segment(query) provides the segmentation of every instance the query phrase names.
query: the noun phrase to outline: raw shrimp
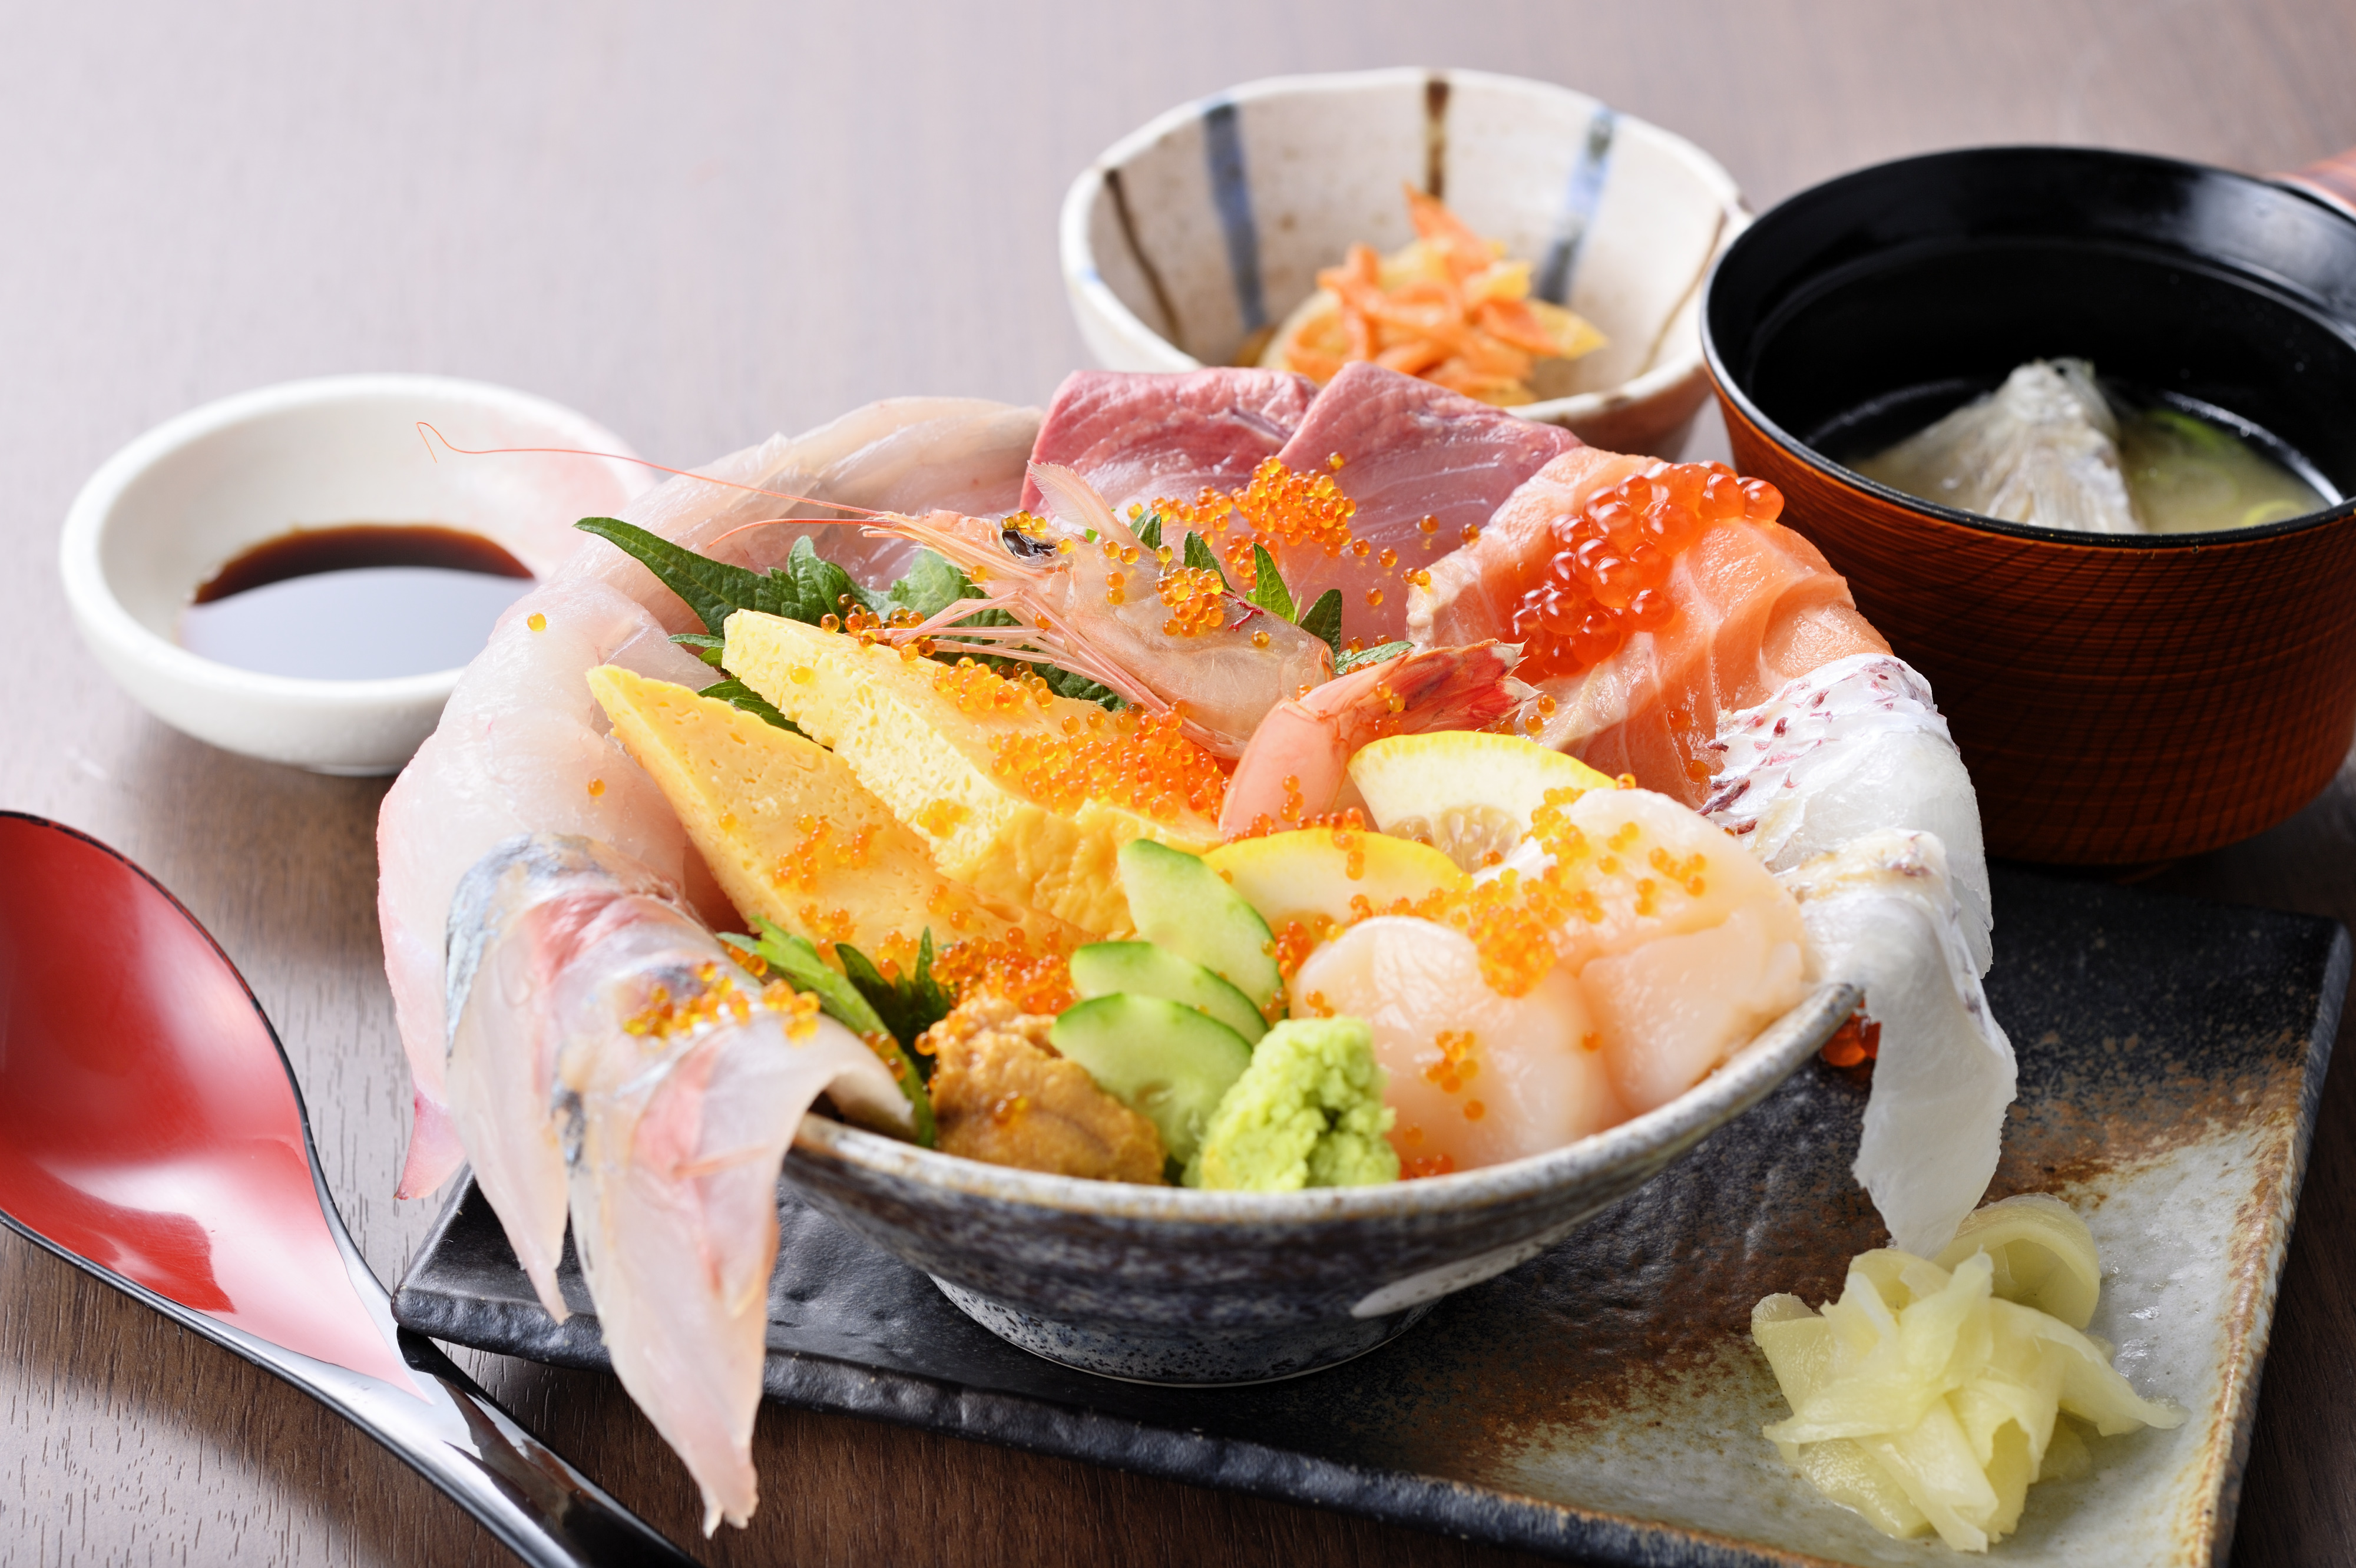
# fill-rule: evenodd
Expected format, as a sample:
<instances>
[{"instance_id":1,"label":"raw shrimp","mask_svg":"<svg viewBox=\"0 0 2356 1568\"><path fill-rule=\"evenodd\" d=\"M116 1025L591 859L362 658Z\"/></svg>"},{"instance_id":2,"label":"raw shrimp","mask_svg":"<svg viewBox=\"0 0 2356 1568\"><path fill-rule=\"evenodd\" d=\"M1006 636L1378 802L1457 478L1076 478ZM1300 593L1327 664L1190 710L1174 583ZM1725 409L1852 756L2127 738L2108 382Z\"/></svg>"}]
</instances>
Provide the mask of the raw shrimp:
<instances>
[{"instance_id":1,"label":"raw shrimp","mask_svg":"<svg viewBox=\"0 0 2356 1568\"><path fill-rule=\"evenodd\" d=\"M1274 705L1250 737L1228 786L1220 817L1221 831L1232 836L1263 822L1295 825L1344 807L1348 790L1348 763L1358 750L1374 740L1395 734L1483 728L1519 708L1529 691L1510 678L1519 653L1513 646L1490 640L1469 647L1430 649L1360 668Z\"/></svg>"},{"instance_id":2,"label":"raw shrimp","mask_svg":"<svg viewBox=\"0 0 2356 1568\"><path fill-rule=\"evenodd\" d=\"M1888 654L1888 645L1855 609L1845 583L1810 542L1776 521L1783 499L1772 488L1712 465L1668 466L1579 449L1556 459L1515 492L1477 542L1439 564L1409 606L1410 638L1426 646L1494 635L1525 644L1523 676L1541 693L1534 735L1609 773L1631 772L1643 783L1697 805L1706 797L1712 743L1722 714L1762 702L1792 677L1851 653Z\"/></svg>"},{"instance_id":3,"label":"raw shrimp","mask_svg":"<svg viewBox=\"0 0 2356 1568\"><path fill-rule=\"evenodd\" d=\"M722 919L730 912L655 784L608 738L606 720L584 683L587 670L610 661L653 678L700 688L716 673L667 639L668 634L697 628L691 613L644 567L616 551L581 552L553 578L512 606L461 680L437 727L389 792L379 818L379 912L398 1026L413 1076L415 1114L400 1195L418 1197L440 1187L466 1158L446 1111L444 944L447 916L461 875L496 844L520 832L545 831L595 839L691 895L695 908ZM855 532L817 521L744 532L744 524L776 517L777 500L737 487L791 492L846 505L919 511L944 505L966 512L1012 509L1038 424L1037 413L975 400L900 399L867 406L795 441L776 438L710 467L705 478L678 478L632 502L624 517L673 541L754 568L781 562L796 539L821 532L831 541L856 543ZM889 539L873 547L863 569L883 571L914 554L914 544Z\"/></svg>"},{"instance_id":4,"label":"raw shrimp","mask_svg":"<svg viewBox=\"0 0 2356 1568\"><path fill-rule=\"evenodd\" d=\"M1226 591L1215 573L1173 564L1172 550L1150 551L1079 476L1055 465L1033 463L1029 471L1051 514L1043 535L952 512L871 520L866 529L928 545L966 571L990 596L957 602L920 627L888 629L884 635L898 642L922 639L1023 658L1026 643L1064 667L1105 685L1147 713L1178 713L1185 735L1217 757L1237 757L1273 706L1299 686L1323 684L1332 674L1331 649L1317 636ZM1008 628L959 628L955 623L991 607L1007 611L1020 624Z\"/></svg>"}]
</instances>

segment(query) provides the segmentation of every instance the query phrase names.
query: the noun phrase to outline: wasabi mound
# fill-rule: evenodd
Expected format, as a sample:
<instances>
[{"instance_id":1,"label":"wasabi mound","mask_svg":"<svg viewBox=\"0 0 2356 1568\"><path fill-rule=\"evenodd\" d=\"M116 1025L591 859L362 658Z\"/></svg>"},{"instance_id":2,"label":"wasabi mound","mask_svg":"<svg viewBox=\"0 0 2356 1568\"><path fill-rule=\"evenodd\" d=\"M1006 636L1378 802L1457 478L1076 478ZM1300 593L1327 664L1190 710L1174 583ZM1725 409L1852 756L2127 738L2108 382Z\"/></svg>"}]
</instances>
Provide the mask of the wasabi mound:
<instances>
[{"instance_id":1,"label":"wasabi mound","mask_svg":"<svg viewBox=\"0 0 2356 1568\"><path fill-rule=\"evenodd\" d=\"M1386 1183L1398 1179L1399 1159L1386 1136L1395 1114L1382 1103L1387 1073L1374 1060L1370 1026L1359 1018L1289 1020L1276 1025L1257 1043L1250 1065L1222 1098L1184 1174L1185 1185L1209 1189L1272 1191Z\"/></svg>"}]
</instances>

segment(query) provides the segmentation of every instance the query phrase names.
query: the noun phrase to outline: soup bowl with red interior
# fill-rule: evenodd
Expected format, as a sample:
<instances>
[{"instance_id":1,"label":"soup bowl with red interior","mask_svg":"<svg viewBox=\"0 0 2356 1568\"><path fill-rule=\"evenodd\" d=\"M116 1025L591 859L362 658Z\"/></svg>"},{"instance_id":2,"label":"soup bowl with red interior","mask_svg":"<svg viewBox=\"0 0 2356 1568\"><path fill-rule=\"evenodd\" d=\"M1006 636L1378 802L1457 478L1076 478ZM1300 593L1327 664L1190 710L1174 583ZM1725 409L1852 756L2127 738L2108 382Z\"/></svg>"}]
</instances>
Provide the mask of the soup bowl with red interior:
<instances>
[{"instance_id":1,"label":"soup bowl with red interior","mask_svg":"<svg viewBox=\"0 0 2356 1568\"><path fill-rule=\"evenodd\" d=\"M2049 863L2119 866L2172 860L2249 836L2297 811L2333 777L2356 734L2356 155L2278 182L2155 156L2086 149L1999 147L1931 155L1870 167L1806 190L1767 213L1729 248L1707 288L1704 343L1738 466L1784 491L1787 521L1818 543L1895 650L1929 678L1971 769L1992 854ZM2277 523L2210 533L2089 535L1996 521L1917 499L1867 478L1846 464L1904 437L1992 387L2025 360L2089 359L2099 373L2233 429L2308 477L2333 504Z\"/></svg>"}]
</instances>

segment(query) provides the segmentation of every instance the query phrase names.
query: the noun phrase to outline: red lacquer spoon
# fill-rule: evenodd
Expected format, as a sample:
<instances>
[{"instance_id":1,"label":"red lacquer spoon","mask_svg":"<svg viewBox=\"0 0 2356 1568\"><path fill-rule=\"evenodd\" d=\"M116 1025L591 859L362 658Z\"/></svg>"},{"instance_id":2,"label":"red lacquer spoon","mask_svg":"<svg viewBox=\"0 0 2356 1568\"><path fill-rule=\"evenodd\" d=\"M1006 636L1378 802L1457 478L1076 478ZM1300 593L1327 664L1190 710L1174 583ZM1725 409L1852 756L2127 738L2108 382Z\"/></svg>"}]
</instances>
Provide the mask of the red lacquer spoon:
<instances>
[{"instance_id":1,"label":"red lacquer spoon","mask_svg":"<svg viewBox=\"0 0 2356 1568\"><path fill-rule=\"evenodd\" d=\"M394 1324L388 1296L348 1236L319 1171L300 1096L273 1031L228 957L179 903L129 860L83 834L33 816L0 811L0 1221L92 1274L323 1400L434 1482L529 1563L552 1568L590 1563L693 1564L691 1560L518 1425L430 1341Z\"/></svg>"}]
</instances>

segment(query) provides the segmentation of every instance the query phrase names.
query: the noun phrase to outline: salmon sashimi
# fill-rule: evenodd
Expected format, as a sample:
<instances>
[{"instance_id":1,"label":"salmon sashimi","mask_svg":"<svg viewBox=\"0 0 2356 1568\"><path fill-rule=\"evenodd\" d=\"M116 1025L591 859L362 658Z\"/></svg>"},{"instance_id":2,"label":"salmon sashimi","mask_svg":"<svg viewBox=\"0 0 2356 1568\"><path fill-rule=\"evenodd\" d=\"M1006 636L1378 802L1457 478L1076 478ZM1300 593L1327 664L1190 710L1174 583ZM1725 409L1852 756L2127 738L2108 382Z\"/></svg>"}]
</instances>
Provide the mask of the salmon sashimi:
<instances>
[{"instance_id":1,"label":"salmon sashimi","mask_svg":"<svg viewBox=\"0 0 2356 1568\"><path fill-rule=\"evenodd\" d=\"M1413 639L1438 646L1493 636L1524 643L1519 676L1541 693L1524 726L1547 744L1697 807L1707 796L1722 716L1762 703L1794 677L1838 658L1889 651L1888 644L1857 611L1845 582L1810 542L1780 523L1781 495L1715 465L1661 465L1646 459L1577 451L1556 459L1511 498L1479 540L1436 565L1410 611Z\"/></svg>"}]
</instances>

